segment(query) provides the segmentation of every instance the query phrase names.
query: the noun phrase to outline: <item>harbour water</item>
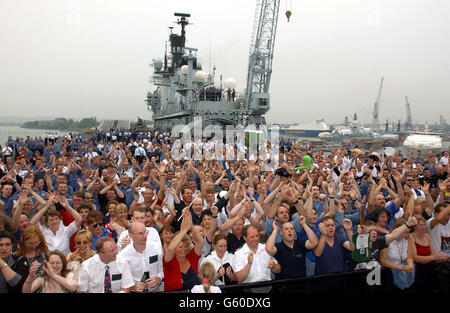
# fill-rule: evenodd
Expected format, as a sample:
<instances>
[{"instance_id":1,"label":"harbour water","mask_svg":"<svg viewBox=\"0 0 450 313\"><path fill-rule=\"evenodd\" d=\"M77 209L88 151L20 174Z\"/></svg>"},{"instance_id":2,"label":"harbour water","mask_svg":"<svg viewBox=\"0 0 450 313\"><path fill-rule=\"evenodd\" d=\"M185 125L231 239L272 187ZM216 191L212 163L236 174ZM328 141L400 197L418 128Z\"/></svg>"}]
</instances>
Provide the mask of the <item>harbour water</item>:
<instances>
[{"instance_id":1,"label":"harbour water","mask_svg":"<svg viewBox=\"0 0 450 313\"><path fill-rule=\"evenodd\" d=\"M25 138L29 136L33 138L37 136L43 137L45 133L57 133L60 137L68 134L69 132L58 131L45 129L30 129L22 128L19 126L0 126L0 145L3 146L11 135L12 139L16 139L16 137Z\"/></svg>"}]
</instances>

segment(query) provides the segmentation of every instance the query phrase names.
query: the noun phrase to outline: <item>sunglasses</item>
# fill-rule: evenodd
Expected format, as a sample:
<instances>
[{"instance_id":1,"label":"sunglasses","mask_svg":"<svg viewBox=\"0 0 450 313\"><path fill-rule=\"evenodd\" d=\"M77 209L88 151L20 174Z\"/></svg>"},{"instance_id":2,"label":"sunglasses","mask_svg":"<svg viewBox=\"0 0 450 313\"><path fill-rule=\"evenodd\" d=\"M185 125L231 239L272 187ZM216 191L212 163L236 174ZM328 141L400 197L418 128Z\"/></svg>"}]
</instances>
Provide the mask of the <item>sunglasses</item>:
<instances>
[{"instance_id":1,"label":"sunglasses","mask_svg":"<svg viewBox=\"0 0 450 313\"><path fill-rule=\"evenodd\" d=\"M86 245L90 242L87 241L77 241L76 244L79 245L83 244Z\"/></svg>"},{"instance_id":2,"label":"sunglasses","mask_svg":"<svg viewBox=\"0 0 450 313\"><path fill-rule=\"evenodd\" d=\"M99 226L101 226L101 224L99 223L95 223L97 224L93 224L92 227L95 228Z\"/></svg>"}]
</instances>

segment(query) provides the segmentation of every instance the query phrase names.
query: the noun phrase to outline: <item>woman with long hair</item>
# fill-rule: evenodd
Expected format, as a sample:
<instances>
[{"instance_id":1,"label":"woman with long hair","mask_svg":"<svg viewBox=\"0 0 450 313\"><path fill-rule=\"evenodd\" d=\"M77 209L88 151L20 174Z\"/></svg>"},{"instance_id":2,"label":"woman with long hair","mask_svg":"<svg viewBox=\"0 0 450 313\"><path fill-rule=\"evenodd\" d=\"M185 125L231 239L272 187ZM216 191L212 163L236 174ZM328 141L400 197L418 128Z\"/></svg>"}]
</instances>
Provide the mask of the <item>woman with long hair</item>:
<instances>
[{"instance_id":1,"label":"woman with long hair","mask_svg":"<svg viewBox=\"0 0 450 313\"><path fill-rule=\"evenodd\" d=\"M16 254L19 256L24 256L28 260L28 264L38 261L39 263L43 263L47 258L49 253L49 249L42 233L38 226L32 225L26 228L23 232Z\"/></svg>"},{"instance_id":2,"label":"woman with long hair","mask_svg":"<svg viewBox=\"0 0 450 313\"><path fill-rule=\"evenodd\" d=\"M412 255L416 268L415 284L411 287L418 292L427 290L428 286L434 286L436 282L432 280L434 276L429 274L431 269L427 264L432 262L441 261L446 261L448 258L448 254L440 253L436 252L432 244L430 235L427 232L427 227L425 218L420 215L415 215L418 223L414 228L414 230L409 239L408 248L412 250Z\"/></svg>"},{"instance_id":3,"label":"woman with long hair","mask_svg":"<svg viewBox=\"0 0 450 313\"><path fill-rule=\"evenodd\" d=\"M48 261L44 261L43 271L43 275L37 277L36 273L40 265L38 262L31 263L30 272L23 286L22 291L24 293L33 293L37 292L44 293L62 293L75 292L77 288L77 283L72 272L67 269L67 262L64 254L57 250L56 250L49 253Z\"/></svg>"},{"instance_id":4,"label":"woman with long hair","mask_svg":"<svg viewBox=\"0 0 450 313\"><path fill-rule=\"evenodd\" d=\"M87 259L88 259L96 254L93 250L93 237L91 232L87 229L81 229L76 235L74 239L75 248L74 252L68 254L66 258L67 262L67 268L71 270L74 274L75 280L79 279L78 278L79 272L81 268L81 263Z\"/></svg>"}]
</instances>

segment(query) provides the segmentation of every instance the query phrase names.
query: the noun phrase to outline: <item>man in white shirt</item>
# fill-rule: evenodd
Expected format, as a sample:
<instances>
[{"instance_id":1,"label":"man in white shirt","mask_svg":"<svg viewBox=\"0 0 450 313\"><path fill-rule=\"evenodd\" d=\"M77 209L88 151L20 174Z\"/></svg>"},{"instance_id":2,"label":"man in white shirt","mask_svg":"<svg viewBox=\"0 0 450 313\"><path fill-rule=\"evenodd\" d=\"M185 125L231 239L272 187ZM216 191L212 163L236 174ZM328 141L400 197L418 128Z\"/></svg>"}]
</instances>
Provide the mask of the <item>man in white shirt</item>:
<instances>
[{"instance_id":1,"label":"man in white shirt","mask_svg":"<svg viewBox=\"0 0 450 313\"><path fill-rule=\"evenodd\" d=\"M134 154L135 157L137 161L138 161L141 165L146 156L146 152L144 148L143 149L143 144L139 144L136 148Z\"/></svg>"},{"instance_id":2,"label":"man in white shirt","mask_svg":"<svg viewBox=\"0 0 450 313\"><path fill-rule=\"evenodd\" d=\"M152 292L160 286L164 276L162 262L162 248L153 242L147 243L147 234L148 232L144 224L137 222L132 222L129 228L129 235L132 239L133 243L128 245L120 251L117 257L118 260L122 260L129 263L135 285L133 286L132 290L136 292Z\"/></svg>"},{"instance_id":3,"label":"man in white shirt","mask_svg":"<svg viewBox=\"0 0 450 313\"><path fill-rule=\"evenodd\" d=\"M246 242L243 246L235 252L235 256L232 262L232 266L234 270L237 279L239 283L247 283L271 280L271 270L275 273L280 273L281 268L274 258L269 255L265 249L265 245L260 243L260 239L258 229L252 225L248 225L244 229L243 235Z\"/></svg>"},{"instance_id":4,"label":"man in white shirt","mask_svg":"<svg viewBox=\"0 0 450 313\"><path fill-rule=\"evenodd\" d=\"M129 292L134 285L134 281L127 261L116 260L117 252L117 247L113 239L108 237L103 237L97 241L96 246L97 254L82 263L78 281L78 287L77 291L91 293L108 293Z\"/></svg>"},{"instance_id":5,"label":"man in white shirt","mask_svg":"<svg viewBox=\"0 0 450 313\"><path fill-rule=\"evenodd\" d=\"M147 244L155 244L162 249L161 239L160 239L158 231L153 227L147 227L148 232L147 235ZM137 207L133 210L132 218L131 216L131 222L137 222L141 223L145 225L146 216L145 215L146 211L145 207L141 206ZM133 243L132 237L129 236L129 230L124 230L120 235L117 241L117 247L119 252L129 244Z\"/></svg>"},{"instance_id":6,"label":"man in white shirt","mask_svg":"<svg viewBox=\"0 0 450 313\"><path fill-rule=\"evenodd\" d=\"M437 253L449 253L450 235L450 222L449 224L450 216L450 205L445 203L439 203L435 208L434 217L427 220L427 230L431 236L433 247Z\"/></svg>"},{"instance_id":7,"label":"man in white shirt","mask_svg":"<svg viewBox=\"0 0 450 313\"><path fill-rule=\"evenodd\" d=\"M439 163L444 164L448 164L449 162L448 163L449 159L449 151L445 151L443 157L442 155L439 161Z\"/></svg>"}]
</instances>

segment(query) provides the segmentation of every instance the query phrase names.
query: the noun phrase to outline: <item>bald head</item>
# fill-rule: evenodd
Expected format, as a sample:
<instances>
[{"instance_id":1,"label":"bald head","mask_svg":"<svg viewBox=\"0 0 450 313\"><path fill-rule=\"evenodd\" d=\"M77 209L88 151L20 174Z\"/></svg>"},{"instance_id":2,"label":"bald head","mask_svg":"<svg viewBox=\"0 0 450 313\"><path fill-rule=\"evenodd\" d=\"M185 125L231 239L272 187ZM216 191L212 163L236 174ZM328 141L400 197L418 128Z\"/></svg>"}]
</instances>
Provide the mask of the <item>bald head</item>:
<instances>
[{"instance_id":1,"label":"bald head","mask_svg":"<svg viewBox=\"0 0 450 313\"><path fill-rule=\"evenodd\" d=\"M145 226L145 224L138 222L134 222L130 224L129 231L130 238L133 240L133 245L136 250L141 253L145 249L147 240L147 236L148 232Z\"/></svg>"},{"instance_id":2,"label":"bald head","mask_svg":"<svg viewBox=\"0 0 450 313\"><path fill-rule=\"evenodd\" d=\"M283 224L282 224L280 233L282 237L284 242L288 242L289 243L294 241L295 237L295 230L294 226L291 222L287 222Z\"/></svg>"},{"instance_id":3,"label":"bald head","mask_svg":"<svg viewBox=\"0 0 450 313\"><path fill-rule=\"evenodd\" d=\"M128 228L130 234L136 234L138 233L146 230L146 228L144 224L140 222L132 222L131 224L130 222L129 230Z\"/></svg>"}]
</instances>

